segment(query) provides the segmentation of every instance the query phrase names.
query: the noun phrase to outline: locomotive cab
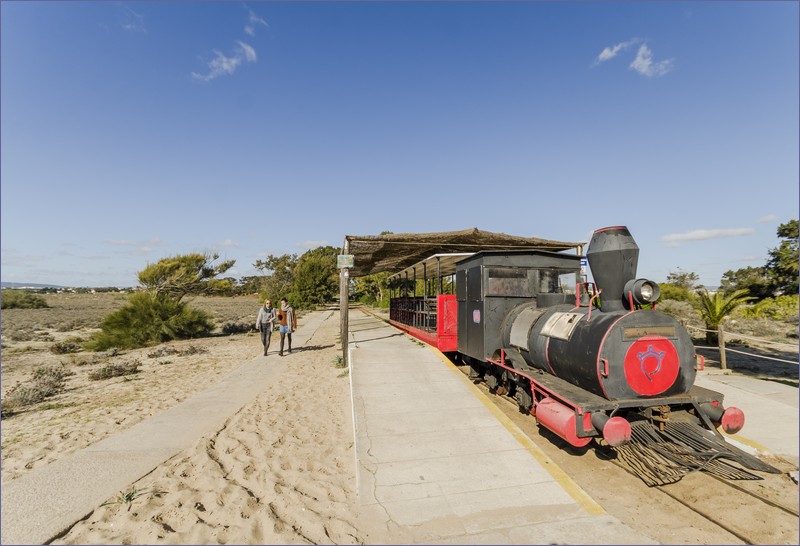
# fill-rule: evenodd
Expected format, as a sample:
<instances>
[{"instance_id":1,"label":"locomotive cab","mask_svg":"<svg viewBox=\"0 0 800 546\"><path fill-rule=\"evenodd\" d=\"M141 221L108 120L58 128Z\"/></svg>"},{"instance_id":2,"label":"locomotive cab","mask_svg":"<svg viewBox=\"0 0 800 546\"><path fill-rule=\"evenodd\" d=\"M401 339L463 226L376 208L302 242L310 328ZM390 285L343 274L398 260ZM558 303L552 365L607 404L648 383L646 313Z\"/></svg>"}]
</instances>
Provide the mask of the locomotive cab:
<instances>
[{"instance_id":1,"label":"locomotive cab","mask_svg":"<svg viewBox=\"0 0 800 546\"><path fill-rule=\"evenodd\" d=\"M456 264L456 296L458 311L458 351L475 366L499 355L502 348L502 324L510 312L522 304L533 302L539 307L547 307L574 301L577 278L580 271L581 256L534 250L516 251L484 251L478 252Z\"/></svg>"}]
</instances>

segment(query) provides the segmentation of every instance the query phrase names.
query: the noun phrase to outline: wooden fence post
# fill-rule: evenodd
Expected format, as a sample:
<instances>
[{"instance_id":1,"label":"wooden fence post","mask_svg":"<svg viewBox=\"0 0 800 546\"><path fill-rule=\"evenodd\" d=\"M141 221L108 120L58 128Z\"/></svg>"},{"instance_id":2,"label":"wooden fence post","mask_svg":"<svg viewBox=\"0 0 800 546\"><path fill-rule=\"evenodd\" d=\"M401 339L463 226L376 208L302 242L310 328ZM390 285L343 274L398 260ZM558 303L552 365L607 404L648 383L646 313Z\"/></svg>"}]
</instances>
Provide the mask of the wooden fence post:
<instances>
[{"instance_id":1,"label":"wooden fence post","mask_svg":"<svg viewBox=\"0 0 800 546\"><path fill-rule=\"evenodd\" d=\"M721 323L717 328L718 338L718 342L720 357L720 367L723 371L727 369L726 357L725 348L724 329Z\"/></svg>"}]
</instances>

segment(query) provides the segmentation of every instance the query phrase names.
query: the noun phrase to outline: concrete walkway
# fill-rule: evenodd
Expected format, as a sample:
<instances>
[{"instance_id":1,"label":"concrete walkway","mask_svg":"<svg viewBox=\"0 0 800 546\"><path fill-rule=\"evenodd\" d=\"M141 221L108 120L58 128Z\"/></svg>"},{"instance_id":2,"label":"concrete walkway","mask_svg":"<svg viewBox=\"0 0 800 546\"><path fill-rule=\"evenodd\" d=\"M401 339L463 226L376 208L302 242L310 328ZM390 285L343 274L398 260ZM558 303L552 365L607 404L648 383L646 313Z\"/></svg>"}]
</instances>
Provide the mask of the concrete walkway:
<instances>
[{"instance_id":1,"label":"concrete walkway","mask_svg":"<svg viewBox=\"0 0 800 546\"><path fill-rule=\"evenodd\" d=\"M584 544L651 544L655 541L611 517L552 462L454 366L435 351L415 341L376 318L354 309L350 315L350 358L355 420L359 504L374 508L388 528L404 532L401 540L416 543L500 544L536 544L559 543Z\"/></svg>"},{"instance_id":2,"label":"concrete walkway","mask_svg":"<svg viewBox=\"0 0 800 546\"><path fill-rule=\"evenodd\" d=\"M241 408L255 399L285 367L283 360L275 358L266 366L262 355L247 361L207 390L122 432L4 484L2 490L0 540L1 544L43 544L60 535L107 500L120 492L170 458L193 445L197 440L222 428L225 422ZM302 321L293 338L295 348L305 345L322 322L332 311L309 314L307 321Z\"/></svg>"},{"instance_id":3,"label":"concrete walkway","mask_svg":"<svg viewBox=\"0 0 800 546\"><path fill-rule=\"evenodd\" d=\"M760 380L746 376L707 369L698 373L695 384L724 394L724 405L739 407L745 414L745 426L740 432L728 439L753 448L757 451L768 452L781 456L796 465L800 448L800 401L798 388L773 381Z\"/></svg>"}]
</instances>

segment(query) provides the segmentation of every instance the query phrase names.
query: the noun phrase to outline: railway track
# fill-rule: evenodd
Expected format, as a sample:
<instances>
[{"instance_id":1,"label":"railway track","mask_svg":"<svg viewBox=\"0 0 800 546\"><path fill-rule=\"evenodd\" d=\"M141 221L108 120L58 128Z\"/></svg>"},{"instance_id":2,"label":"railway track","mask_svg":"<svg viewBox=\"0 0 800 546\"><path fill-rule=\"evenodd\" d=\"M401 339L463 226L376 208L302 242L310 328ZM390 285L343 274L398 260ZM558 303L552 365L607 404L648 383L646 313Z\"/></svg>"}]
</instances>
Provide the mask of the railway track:
<instances>
[{"instance_id":1,"label":"railway track","mask_svg":"<svg viewBox=\"0 0 800 546\"><path fill-rule=\"evenodd\" d=\"M719 526L739 539L746 544L797 544L798 514L797 509L758 493L739 486L734 482L729 482L701 473L697 473L687 476L679 482L665 486L655 486L659 491L708 520L711 524ZM754 518L763 523L755 526L749 523ZM702 491L705 498L699 500L697 492Z\"/></svg>"},{"instance_id":2,"label":"railway track","mask_svg":"<svg viewBox=\"0 0 800 546\"><path fill-rule=\"evenodd\" d=\"M612 451L601 447L573 448L545 429L540 429L533 418L520 413L516 402L505 396L493 394L480 382L478 387L581 487L612 515L663 543L689 543L798 544L798 506L797 487L786 474L760 474L764 480L728 481L703 472L692 472L673 484L649 487L625 467L614 460ZM685 521L685 530L670 528L668 524L659 525L652 519L655 512L675 522ZM793 468L790 463L778 460L770 463L787 472ZM608 491L621 491L628 499L620 499ZM598 484L597 474L604 476ZM469 368L461 367L466 376ZM616 470L609 473L609 465Z\"/></svg>"}]
</instances>

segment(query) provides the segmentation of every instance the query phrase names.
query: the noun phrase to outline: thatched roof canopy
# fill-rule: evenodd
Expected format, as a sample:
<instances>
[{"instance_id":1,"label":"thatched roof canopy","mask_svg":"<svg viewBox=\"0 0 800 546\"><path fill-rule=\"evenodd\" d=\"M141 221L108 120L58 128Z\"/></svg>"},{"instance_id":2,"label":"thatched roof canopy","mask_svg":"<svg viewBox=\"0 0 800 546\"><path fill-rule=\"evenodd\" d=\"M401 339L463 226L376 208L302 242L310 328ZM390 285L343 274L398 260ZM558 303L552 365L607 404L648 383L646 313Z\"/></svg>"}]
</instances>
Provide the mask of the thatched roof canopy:
<instances>
[{"instance_id":1,"label":"thatched roof canopy","mask_svg":"<svg viewBox=\"0 0 800 546\"><path fill-rule=\"evenodd\" d=\"M354 265L350 270L351 278L383 272L398 272L435 254L440 254L464 252L472 253L482 250L515 250L528 249L552 251L556 252L572 249L578 249L586 244L582 242L566 242L542 239L533 237L522 237L484 231L474 228L460 231L429 233L412 233L358 236L346 235L343 253L354 255Z\"/></svg>"}]
</instances>

